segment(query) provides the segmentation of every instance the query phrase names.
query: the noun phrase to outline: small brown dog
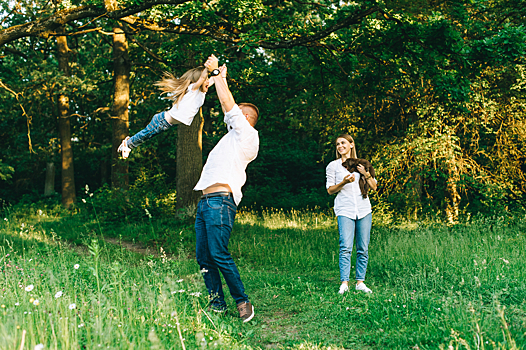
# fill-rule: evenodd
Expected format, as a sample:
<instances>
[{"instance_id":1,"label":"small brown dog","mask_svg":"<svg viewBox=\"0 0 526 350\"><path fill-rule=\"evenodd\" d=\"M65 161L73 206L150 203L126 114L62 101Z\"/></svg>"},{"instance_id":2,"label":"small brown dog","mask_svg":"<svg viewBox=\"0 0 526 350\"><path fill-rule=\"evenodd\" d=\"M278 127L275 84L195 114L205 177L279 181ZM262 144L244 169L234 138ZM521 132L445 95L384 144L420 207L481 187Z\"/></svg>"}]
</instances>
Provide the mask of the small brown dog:
<instances>
[{"instance_id":1,"label":"small brown dog","mask_svg":"<svg viewBox=\"0 0 526 350\"><path fill-rule=\"evenodd\" d=\"M356 158L350 158L342 162L342 166L346 168L350 173L358 172L357 168L358 164L364 166L366 172L370 173L371 177L375 177L374 169L370 163L370 162L364 159ZM365 199L368 195L368 191L370 187L365 178L362 174L360 174L359 185L362 196Z\"/></svg>"}]
</instances>

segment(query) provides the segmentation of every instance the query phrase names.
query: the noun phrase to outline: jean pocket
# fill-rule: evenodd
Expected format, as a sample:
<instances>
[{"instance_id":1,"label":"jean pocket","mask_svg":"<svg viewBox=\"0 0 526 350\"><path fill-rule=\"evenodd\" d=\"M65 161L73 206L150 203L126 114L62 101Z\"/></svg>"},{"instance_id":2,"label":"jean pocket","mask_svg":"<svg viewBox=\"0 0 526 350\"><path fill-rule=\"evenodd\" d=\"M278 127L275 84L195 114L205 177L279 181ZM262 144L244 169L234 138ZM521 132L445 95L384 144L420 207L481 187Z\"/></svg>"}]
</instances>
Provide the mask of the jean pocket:
<instances>
[{"instance_id":1,"label":"jean pocket","mask_svg":"<svg viewBox=\"0 0 526 350\"><path fill-rule=\"evenodd\" d=\"M223 202L222 197L212 197L206 199L207 206L211 209L221 209L223 206Z\"/></svg>"},{"instance_id":2,"label":"jean pocket","mask_svg":"<svg viewBox=\"0 0 526 350\"><path fill-rule=\"evenodd\" d=\"M164 122L160 124L160 128L164 131L165 131L171 128L172 124L171 126L168 122L164 121Z\"/></svg>"},{"instance_id":3,"label":"jean pocket","mask_svg":"<svg viewBox=\"0 0 526 350\"><path fill-rule=\"evenodd\" d=\"M230 198L226 198L226 196L223 200L223 205L229 209L229 210L235 214L237 212L237 208L233 202L234 201Z\"/></svg>"}]
</instances>

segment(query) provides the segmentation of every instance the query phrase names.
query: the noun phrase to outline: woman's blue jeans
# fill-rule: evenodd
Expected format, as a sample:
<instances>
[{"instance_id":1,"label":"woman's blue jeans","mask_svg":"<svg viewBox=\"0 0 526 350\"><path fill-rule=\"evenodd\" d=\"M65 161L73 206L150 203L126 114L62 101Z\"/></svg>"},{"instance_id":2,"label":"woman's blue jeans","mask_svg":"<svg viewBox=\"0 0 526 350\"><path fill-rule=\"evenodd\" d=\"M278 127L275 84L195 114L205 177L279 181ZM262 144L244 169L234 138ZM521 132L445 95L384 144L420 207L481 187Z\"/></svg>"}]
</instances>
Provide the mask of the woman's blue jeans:
<instances>
[{"instance_id":1,"label":"woman's blue jeans","mask_svg":"<svg viewBox=\"0 0 526 350\"><path fill-rule=\"evenodd\" d=\"M201 199L198 205L195 225L196 235L196 257L204 278L205 283L211 299L211 306L216 310L222 310L226 309L226 305L219 270L223 276L232 296L237 304L249 300L244 291L244 286L241 280L238 270L228 249L228 244L236 213L237 208L233 199L232 195L228 195Z\"/></svg>"},{"instance_id":2,"label":"woman's blue jeans","mask_svg":"<svg viewBox=\"0 0 526 350\"><path fill-rule=\"evenodd\" d=\"M162 132L173 126L165 120L165 112L160 112L154 116L148 125L142 130L136 134L131 137L127 142L127 146L131 149L135 148L141 144Z\"/></svg>"},{"instance_id":3,"label":"woman's blue jeans","mask_svg":"<svg viewBox=\"0 0 526 350\"><path fill-rule=\"evenodd\" d=\"M353 248L353 242L356 241L356 249L357 253L356 266L356 281L364 281L365 279L368 261L368 247L370 240L370 232L372 224L372 214L370 213L361 219L353 219L342 216L338 216L337 219L340 237L339 243L340 247L339 258L340 277L341 281L349 281L351 265L351 256Z\"/></svg>"}]
</instances>

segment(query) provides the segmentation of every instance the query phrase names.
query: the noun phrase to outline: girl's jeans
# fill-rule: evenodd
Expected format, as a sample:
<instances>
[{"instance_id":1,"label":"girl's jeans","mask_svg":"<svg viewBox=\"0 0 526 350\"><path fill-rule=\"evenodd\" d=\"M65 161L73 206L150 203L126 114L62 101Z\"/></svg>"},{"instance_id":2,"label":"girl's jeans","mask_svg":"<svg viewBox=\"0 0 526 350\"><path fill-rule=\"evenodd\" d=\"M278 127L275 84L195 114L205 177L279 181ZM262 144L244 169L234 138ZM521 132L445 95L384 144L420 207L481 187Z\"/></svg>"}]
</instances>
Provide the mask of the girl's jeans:
<instances>
[{"instance_id":1,"label":"girl's jeans","mask_svg":"<svg viewBox=\"0 0 526 350\"><path fill-rule=\"evenodd\" d=\"M154 116L148 125L142 130L130 138L127 142L127 146L131 149L135 148L141 144L155 136L173 126L165 120L165 112L160 112Z\"/></svg>"},{"instance_id":2,"label":"girl's jeans","mask_svg":"<svg viewBox=\"0 0 526 350\"><path fill-rule=\"evenodd\" d=\"M337 219L340 237L339 243L340 245L339 259L340 277L341 281L349 281L351 265L351 257L354 241L356 238L356 249L357 253L356 266L356 281L365 281L366 272L368 261L368 247L370 239L370 232L372 224L372 215L370 212L368 215L360 219L353 219L342 216L338 216Z\"/></svg>"},{"instance_id":3,"label":"girl's jeans","mask_svg":"<svg viewBox=\"0 0 526 350\"><path fill-rule=\"evenodd\" d=\"M237 304L249 300L244 291L244 286L241 280L240 275L232 257L228 249L228 245L237 209L235 203L231 194L227 196L220 196L201 199L198 205L195 225L196 235L196 257L204 278L205 284L210 295L212 308L216 310L224 310L226 307L220 274L219 271L223 276L232 296Z\"/></svg>"}]
</instances>

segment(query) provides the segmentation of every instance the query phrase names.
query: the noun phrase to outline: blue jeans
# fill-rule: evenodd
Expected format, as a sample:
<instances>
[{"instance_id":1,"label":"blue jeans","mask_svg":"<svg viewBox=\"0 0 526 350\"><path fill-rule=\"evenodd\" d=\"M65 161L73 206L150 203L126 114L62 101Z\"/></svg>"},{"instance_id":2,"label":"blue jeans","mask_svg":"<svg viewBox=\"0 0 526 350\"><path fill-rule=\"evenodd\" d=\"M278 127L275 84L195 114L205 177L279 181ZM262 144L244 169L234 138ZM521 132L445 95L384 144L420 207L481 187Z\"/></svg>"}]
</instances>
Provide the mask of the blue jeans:
<instances>
[{"instance_id":1,"label":"blue jeans","mask_svg":"<svg viewBox=\"0 0 526 350\"><path fill-rule=\"evenodd\" d=\"M353 248L353 243L356 239L356 249L357 253L356 266L356 281L364 281L365 279L368 261L368 247L370 239L370 232L372 224L372 214L370 213L361 219L353 219L342 216L338 216L337 219L340 237L339 243L340 247L339 258L340 277L341 281L349 281L351 265L351 256Z\"/></svg>"},{"instance_id":2,"label":"blue jeans","mask_svg":"<svg viewBox=\"0 0 526 350\"><path fill-rule=\"evenodd\" d=\"M204 278L204 281L210 296L212 309L221 310L226 309L226 305L219 270L223 276L232 296L237 304L249 300L244 291L244 286L242 282L237 268L228 250L228 245L237 209L235 203L231 194L227 196L220 196L202 199L198 204L195 226L196 234L196 257Z\"/></svg>"},{"instance_id":3,"label":"blue jeans","mask_svg":"<svg viewBox=\"0 0 526 350\"><path fill-rule=\"evenodd\" d=\"M141 144L155 136L173 126L165 120L165 112L160 112L154 116L148 125L144 129L137 133L133 136L127 141L127 146L131 149L135 148Z\"/></svg>"}]
</instances>

